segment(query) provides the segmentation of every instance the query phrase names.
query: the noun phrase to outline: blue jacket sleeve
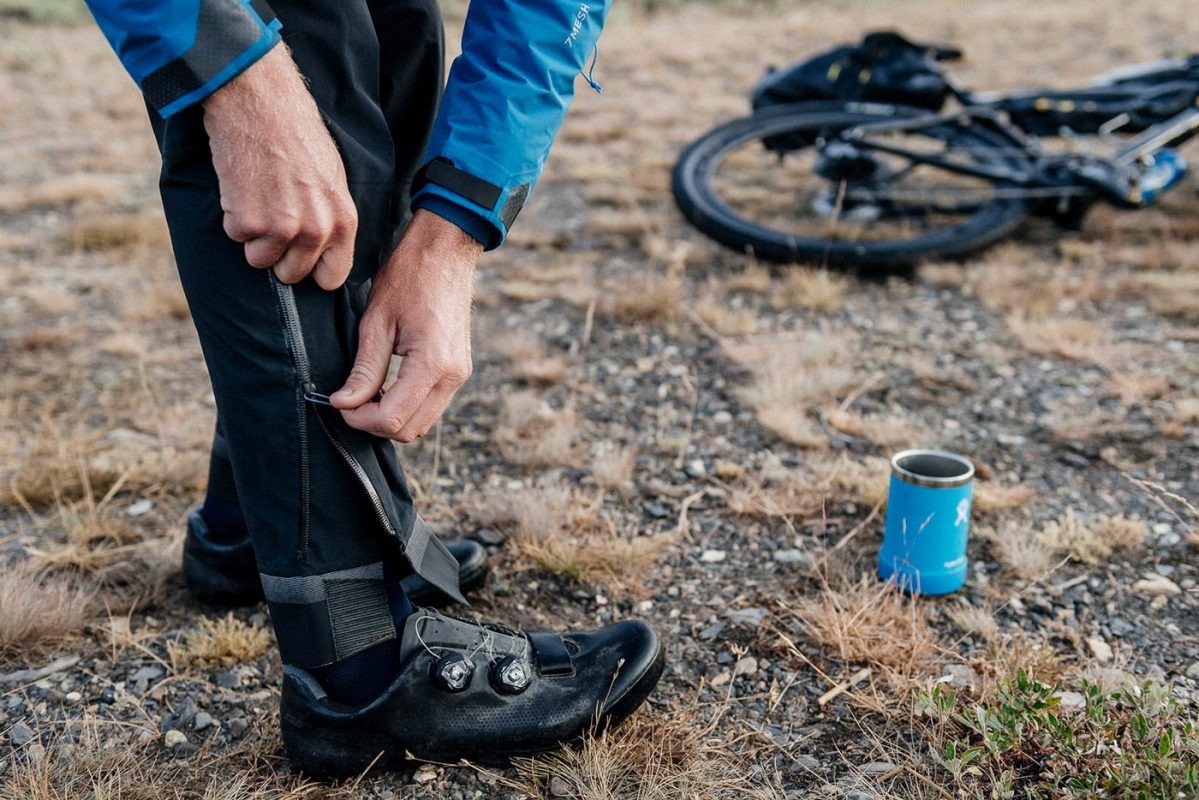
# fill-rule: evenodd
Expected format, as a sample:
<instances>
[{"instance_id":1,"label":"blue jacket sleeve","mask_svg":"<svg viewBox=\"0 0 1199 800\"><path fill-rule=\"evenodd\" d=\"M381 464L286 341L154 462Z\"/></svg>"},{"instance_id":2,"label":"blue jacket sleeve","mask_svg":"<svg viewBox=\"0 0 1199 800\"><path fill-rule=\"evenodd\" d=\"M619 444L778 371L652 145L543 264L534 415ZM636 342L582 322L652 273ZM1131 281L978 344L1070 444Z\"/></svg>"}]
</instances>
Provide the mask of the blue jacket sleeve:
<instances>
[{"instance_id":1,"label":"blue jacket sleeve","mask_svg":"<svg viewBox=\"0 0 1199 800\"><path fill-rule=\"evenodd\" d=\"M413 194L413 207L428 209L459 225L490 249L499 246L539 176L574 92L575 79L592 57L611 0L474 0L469 6L462 42L462 55L455 60Z\"/></svg>"},{"instance_id":2,"label":"blue jacket sleeve","mask_svg":"<svg viewBox=\"0 0 1199 800\"><path fill-rule=\"evenodd\" d=\"M164 118L203 99L244 70L278 43L280 23L263 0L85 0L92 14L126 69L142 90L148 101Z\"/></svg>"}]
</instances>

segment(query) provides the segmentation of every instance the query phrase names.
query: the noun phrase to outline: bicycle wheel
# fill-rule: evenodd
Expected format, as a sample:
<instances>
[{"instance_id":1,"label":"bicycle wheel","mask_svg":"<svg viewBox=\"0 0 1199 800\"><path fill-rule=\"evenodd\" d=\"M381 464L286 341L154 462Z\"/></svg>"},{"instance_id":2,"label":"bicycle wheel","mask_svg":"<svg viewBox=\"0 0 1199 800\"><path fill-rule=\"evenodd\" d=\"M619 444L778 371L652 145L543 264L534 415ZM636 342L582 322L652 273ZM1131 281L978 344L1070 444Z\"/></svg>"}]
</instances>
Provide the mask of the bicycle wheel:
<instances>
[{"instance_id":1,"label":"bicycle wheel","mask_svg":"<svg viewBox=\"0 0 1199 800\"><path fill-rule=\"evenodd\" d=\"M681 211L697 228L722 244L765 260L872 268L905 266L928 260L960 257L979 250L1011 233L1029 213L1026 201L988 180L857 145L842 133L866 124L910 119L928 112L895 107L841 103L802 103L763 112L719 126L683 150L673 172L672 189ZM1026 163L1026 156L995 131L936 119L927 125L870 128L869 139L908 153L932 154L964 165L1013 167ZM762 140L790 142L783 158L761 145Z\"/></svg>"}]
</instances>

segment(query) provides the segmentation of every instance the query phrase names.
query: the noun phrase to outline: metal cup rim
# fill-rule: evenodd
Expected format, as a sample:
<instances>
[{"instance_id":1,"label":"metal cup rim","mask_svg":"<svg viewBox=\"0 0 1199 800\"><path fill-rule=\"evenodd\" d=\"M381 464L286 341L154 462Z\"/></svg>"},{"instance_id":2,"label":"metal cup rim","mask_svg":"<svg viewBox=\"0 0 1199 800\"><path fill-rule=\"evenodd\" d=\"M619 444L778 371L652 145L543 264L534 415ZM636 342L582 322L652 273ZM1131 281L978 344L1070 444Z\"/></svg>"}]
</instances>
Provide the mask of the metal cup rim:
<instances>
[{"instance_id":1,"label":"metal cup rim","mask_svg":"<svg viewBox=\"0 0 1199 800\"><path fill-rule=\"evenodd\" d=\"M903 481L914 485L938 488L950 488L964 485L971 482L976 472L973 463L965 457L948 451L927 449L908 449L895 454L891 460L891 469L893 475ZM965 468L964 474L947 477L928 476L915 473L901 466L900 461L914 456L930 456L947 459Z\"/></svg>"}]
</instances>

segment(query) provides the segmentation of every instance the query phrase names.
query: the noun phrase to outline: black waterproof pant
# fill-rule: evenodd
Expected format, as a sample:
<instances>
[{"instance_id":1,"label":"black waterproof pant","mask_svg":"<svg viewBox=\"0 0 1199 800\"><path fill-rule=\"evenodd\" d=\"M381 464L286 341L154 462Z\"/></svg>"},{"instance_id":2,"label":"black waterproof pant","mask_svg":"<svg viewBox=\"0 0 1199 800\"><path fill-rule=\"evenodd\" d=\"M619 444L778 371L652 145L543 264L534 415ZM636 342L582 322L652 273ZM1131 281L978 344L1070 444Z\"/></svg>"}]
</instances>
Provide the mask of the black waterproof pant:
<instances>
[{"instance_id":1,"label":"black waterproof pant","mask_svg":"<svg viewBox=\"0 0 1199 800\"><path fill-rule=\"evenodd\" d=\"M162 155L161 194L178 268L209 370L219 417L212 472L229 475L246 520L284 663L313 668L338 661L396 635L383 586L384 565L410 567L452 595L457 595L457 563L417 517L392 443L349 428L336 411L304 400L307 391L328 393L342 386L354 360L358 324L373 277L408 220L409 187L428 137L443 83L443 27L435 0L271 0L283 33L341 152L359 220L352 274L342 289L326 293L310 279L291 287L276 282L271 272L247 265L242 245L229 239L223 229L218 186L200 107L192 107L166 120L150 112Z\"/></svg>"}]
</instances>

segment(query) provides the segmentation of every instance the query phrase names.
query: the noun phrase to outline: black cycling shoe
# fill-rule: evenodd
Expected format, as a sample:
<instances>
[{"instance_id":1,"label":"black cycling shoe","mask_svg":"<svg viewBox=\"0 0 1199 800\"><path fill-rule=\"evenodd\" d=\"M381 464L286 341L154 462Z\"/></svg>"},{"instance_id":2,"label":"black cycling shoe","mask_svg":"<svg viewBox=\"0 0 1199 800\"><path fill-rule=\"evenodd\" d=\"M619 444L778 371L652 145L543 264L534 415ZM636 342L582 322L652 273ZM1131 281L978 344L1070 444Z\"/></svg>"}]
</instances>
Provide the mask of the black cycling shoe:
<instances>
[{"instance_id":1,"label":"black cycling shoe","mask_svg":"<svg viewBox=\"0 0 1199 800\"><path fill-rule=\"evenodd\" d=\"M187 587L197 601L217 606L232 607L251 605L263 600L263 593L251 544L248 537L229 544L213 540L203 515L196 509L189 514L183 556L183 570ZM463 593L479 588L484 584L489 571L486 549L476 541L462 540L447 543L447 547L460 564L459 583ZM413 574L403 578L401 585L413 605L442 605L453 601L418 575Z\"/></svg>"},{"instance_id":2,"label":"black cycling shoe","mask_svg":"<svg viewBox=\"0 0 1199 800\"><path fill-rule=\"evenodd\" d=\"M504 765L513 757L535 755L580 738L583 734L623 720L646 699L664 670L665 651L655 631L643 622L625 621L595 631L559 634L547 632L518 633L507 628L459 619L420 608L407 620L401 639L401 669L389 688L373 701L358 708L333 703L310 672L285 665L281 702L281 729L286 752L295 767L316 776L356 775L371 765L395 769L419 761L456 762L461 759L492 765Z\"/></svg>"}]
</instances>

